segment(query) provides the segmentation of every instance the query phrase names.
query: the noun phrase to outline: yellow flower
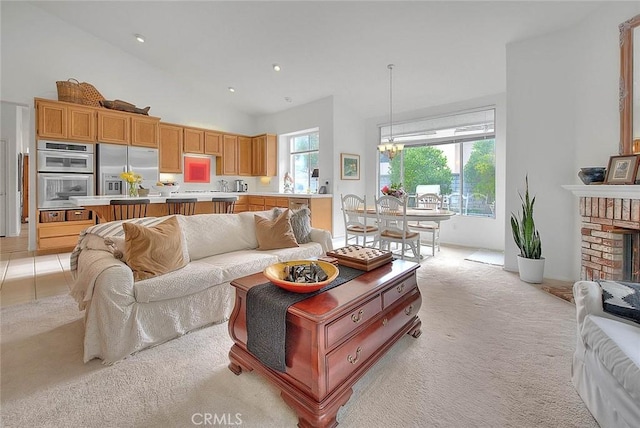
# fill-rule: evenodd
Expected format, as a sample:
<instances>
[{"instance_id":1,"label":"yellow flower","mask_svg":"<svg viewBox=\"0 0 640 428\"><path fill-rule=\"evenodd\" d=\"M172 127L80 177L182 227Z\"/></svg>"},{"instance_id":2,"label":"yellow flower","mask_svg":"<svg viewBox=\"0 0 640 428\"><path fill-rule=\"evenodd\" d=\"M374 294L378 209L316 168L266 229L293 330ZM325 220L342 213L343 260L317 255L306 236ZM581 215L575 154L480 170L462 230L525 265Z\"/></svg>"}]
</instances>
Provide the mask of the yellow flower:
<instances>
[{"instance_id":1,"label":"yellow flower","mask_svg":"<svg viewBox=\"0 0 640 428\"><path fill-rule=\"evenodd\" d=\"M120 178L131 184L140 183L142 182L142 176L139 174L132 171L127 171L129 172L124 172L120 173Z\"/></svg>"}]
</instances>

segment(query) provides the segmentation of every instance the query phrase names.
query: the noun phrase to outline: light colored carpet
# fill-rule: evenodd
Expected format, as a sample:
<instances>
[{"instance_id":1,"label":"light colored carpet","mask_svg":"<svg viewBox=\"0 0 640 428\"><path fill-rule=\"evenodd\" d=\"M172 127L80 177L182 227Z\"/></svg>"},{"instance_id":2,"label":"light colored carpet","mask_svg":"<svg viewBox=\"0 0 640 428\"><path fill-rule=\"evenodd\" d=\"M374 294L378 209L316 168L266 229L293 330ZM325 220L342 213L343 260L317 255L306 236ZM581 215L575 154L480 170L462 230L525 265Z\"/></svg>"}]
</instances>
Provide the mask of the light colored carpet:
<instances>
[{"instance_id":1,"label":"light colored carpet","mask_svg":"<svg viewBox=\"0 0 640 428\"><path fill-rule=\"evenodd\" d=\"M480 249L465 258L467 260L472 261L494 265L500 266L504 266L504 253L496 251L484 249Z\"/></svg>"},{"instance_id":2,"label":"light colored carpet","mask_svg":"<svg viewBox=\"0 0 640 428\"><path fill-rule=\"evenodd\" d=\"M495 266L464 261L465 255L445 250L424 262L418 272L424 302L420 311L424 331L420 338L403 337L357 384L350 400L338 413L338 422L345 427L598 427L570 383L570 365L575 339L574 306L520 281L517 276ZM5 308L1 312L1 409L3 427L187 427L202 422L200 414L208 413L237 423L236 414L244 427L294 427L298 419L269 384L256 373L233 374L227 368L227 352L231 345L226 324L205 328L159 346L141 352L113 366L104 366L97 360L82 364L82 316L70 297L60 296L29 304Z\"/></svg>"}]
</instances>

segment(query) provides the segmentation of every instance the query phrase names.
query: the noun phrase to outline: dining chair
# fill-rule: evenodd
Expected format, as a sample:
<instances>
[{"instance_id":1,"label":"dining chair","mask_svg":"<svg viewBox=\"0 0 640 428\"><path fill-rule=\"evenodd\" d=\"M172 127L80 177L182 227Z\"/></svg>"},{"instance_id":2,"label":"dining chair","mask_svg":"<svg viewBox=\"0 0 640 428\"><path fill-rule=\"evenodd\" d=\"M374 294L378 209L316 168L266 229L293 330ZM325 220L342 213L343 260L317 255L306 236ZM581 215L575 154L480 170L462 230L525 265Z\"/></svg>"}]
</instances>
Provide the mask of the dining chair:
<instances>
[{"instance_id":1,"label":"dining chair","mask_svg":"<svg viewBox=\"0 0 640 428\"><path fill-rule=\"evenodd\" d=\"M439 235L440 233L440 220L435 221L425 221L409 222L409 229L421 233L430 233L431 237L430 241L432 252L432 256L435 256L436 247L440 251ZM443 204L443 199L440 195L432 193L427 193L416 196L416 208L419 209L431 210L440 209Z\"/></svg>"},{"instance_id":2,"label":"dining chair","mask_svg":"<svg viewBox=\"0 0 640 428\"><path fill-rule=\"evenodd\" d=\"M359 245L359 238L362 238L362 246L370 245L375 246L378 241L377 235L379 230L377 226L367 224L367 218L364 214L367 207L366 202L366 196L360 197L354 194L341 195L341 200L345 229L345 246L349 246L349 240L355 239L355 244ZM367 242L367 237L372 237L371 241Z\"/></svg>"},{"instance_id":3,"label":"dining chair","mask_svg":"<svg viewBox=\"0 0 640 428\"><path fill-rule=\"evenodd\" d=\"M112 220L122 220L145 217L147 206L151 201L148 199L117 199L109 201L112 208Z\"/></svg>"},{"instance_id":4,"label":"dining chair","mask_svg":"<svg viewBox=\"0 0 640 428\"><path fill-rule=\"evenodd\" d=\"M421 257L420 252L420 233L410 230L407 221L407 198L400 199L392 196L381 196L375 200L376 216L378 220L378 226L380 230L378 235L380 242L380 249L390 248L391 243L401 244L401 250L400 257L403 261L405 258L420 262ZM407 248L412 251L414 257L406 257Z\"/></svg>"},{"instance_id":5,"label":"dining chair","mask_svg":"<svg viewBox=\"0 0 640 428\"><path fill-rule=\"evenodd\" d=\"M215 197L212 199L213 205L213 214L230 214L234 212L234 209L237 198L233 197Z\"/></svg>"},{"instance_id":6,"label":"dining chair","mask_svg":"<svg viewBox=\"0 0 640 428\"><path fill-rule=\"evenodd\" d=\"M177 214L186 215L194 215L196 206L197 198L167 198L166 201L168 207L168 211L169 215Z\"/></svg>"}]
</instances>

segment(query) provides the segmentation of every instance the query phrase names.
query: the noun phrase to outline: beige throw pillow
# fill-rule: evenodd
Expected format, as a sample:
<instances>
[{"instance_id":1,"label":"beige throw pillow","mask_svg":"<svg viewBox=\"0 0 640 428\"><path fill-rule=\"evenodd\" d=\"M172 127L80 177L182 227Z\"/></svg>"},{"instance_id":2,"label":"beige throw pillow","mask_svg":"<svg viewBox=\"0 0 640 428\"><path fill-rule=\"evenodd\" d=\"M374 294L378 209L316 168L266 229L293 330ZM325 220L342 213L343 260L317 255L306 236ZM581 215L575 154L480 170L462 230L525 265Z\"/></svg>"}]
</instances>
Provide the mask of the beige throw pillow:
<instances>
[{"instance_id":1,"label":"beige throw pillow","mask_svg":"<svg viewBox=\"0 0 640 428\"><path fill-rule=\"evenodd\" d=\"M131 223L123 223L125 234L126 262L132 270L134 275L134 281L138 281L161 275L183 267L189 262L184 260L182 248L181 231L177 218L173 216L155 226L147 227Z\"/></svg>"},{"instance_id":2,"label":"beige throw pillow","mask_svg":"<svg viewBox=\"0 0 640 428\"><path fill-rule=\"evenodd\" d=\"M256 236L258 243L258 250L265 250L285 248L298 247L291 225L290 218L291 212L288 209L273 220L258 215L254 215L256 231Z\"/></svg>"}]
</instances>

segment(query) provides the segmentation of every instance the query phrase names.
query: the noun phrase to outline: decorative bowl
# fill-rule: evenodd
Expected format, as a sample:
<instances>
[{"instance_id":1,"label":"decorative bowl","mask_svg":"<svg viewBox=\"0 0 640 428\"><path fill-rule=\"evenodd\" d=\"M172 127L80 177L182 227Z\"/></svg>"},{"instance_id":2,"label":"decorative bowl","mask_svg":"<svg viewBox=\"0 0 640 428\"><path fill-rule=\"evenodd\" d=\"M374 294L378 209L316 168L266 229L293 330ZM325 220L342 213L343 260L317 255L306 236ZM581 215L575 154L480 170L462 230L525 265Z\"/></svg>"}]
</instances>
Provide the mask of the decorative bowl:
<instances>
[{"instance_id":1,"label":"decorative bowl","mask_svg":"<svg viewBox=\"0 0 640 428\"><path fill-rule=\"evenodd\" d=\"M582 182L587 185L593 183L597 183L604 182L606 174L606 167L586 167L581 169L578 173L578 175Z\"/></svg>"},{"instance_id":2,"label":"decorative bowl","mask_svg":"<svg viewBox=\"0 0 640 428\"><path fill-rule=\"evenodd\" d=\"M177 185L170 185L158 186L154 185L153 188L160 193L161 196L171 196L169 195L173 192L177 192L181 186Z\"/></svg>"},{"instance_id":3,"label":"decorative bowl","mask_svg":"<svg viewBox=\"0 0 640 428\"><path fill-rule=\"evenodd\" d=\"M139 190L138 188L138 195L141 197L145 197L149 195L150 190L148 189L144 189L140 188Z\"/></svg>"},{"instance_id":4,"label":"decorative bowl","mask_svg":"<svg viewBox=\"0 0 640 428\"><path fill-rule=\"evenodd\" d=\"M263 274L274 284L279 287L292 292L301 293L308 293L316 291L322 288L334 280L338 275L339 271L337 266L327 262L311 260L295 260L291 261L273 264L264 269ZM292 282L284 280L285 275L284 266L303 265L308 265L315 262L329 277L323 281L311 283L304 283Z\"/></svg>"}]
</instances>

